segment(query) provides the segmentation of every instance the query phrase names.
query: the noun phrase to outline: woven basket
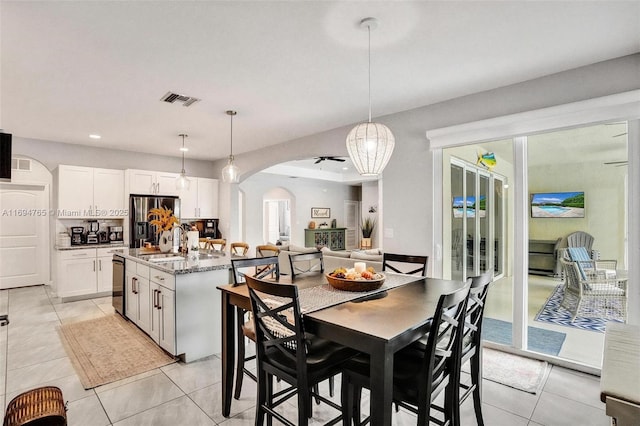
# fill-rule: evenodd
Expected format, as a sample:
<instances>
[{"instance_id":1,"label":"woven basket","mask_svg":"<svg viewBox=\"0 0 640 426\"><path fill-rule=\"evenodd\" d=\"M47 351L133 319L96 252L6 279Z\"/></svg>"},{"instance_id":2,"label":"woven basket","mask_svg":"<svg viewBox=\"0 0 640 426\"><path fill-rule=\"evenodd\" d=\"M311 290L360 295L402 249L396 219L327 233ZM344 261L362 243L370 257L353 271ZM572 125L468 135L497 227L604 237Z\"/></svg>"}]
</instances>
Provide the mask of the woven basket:
<instances>
[{"instance_id":1,"label":"woven basket","mask_svg":"<svg viewBox=\"0 0 640 426\"><path fill-rule=\"evenodd\" d=\"M326 274L327 282L333 287L339 290L354 292L362 292L369 291L377 289L382 286L385 280L384 275L380 274L383 278L376 280L351 280L339 278L334 277Z\"/></svg>"},{"instance_id":2,"label":"woven basket","mask_svg":"<svg viewBox=\"0 0 640 426\"><path fill-rule=\"evenodd\" d=\"M3 426L67 426L66 410L61 390L58 387L48 386L30 390L19 395L12 399L7 407Z\"/></svg>"}]
</instances>

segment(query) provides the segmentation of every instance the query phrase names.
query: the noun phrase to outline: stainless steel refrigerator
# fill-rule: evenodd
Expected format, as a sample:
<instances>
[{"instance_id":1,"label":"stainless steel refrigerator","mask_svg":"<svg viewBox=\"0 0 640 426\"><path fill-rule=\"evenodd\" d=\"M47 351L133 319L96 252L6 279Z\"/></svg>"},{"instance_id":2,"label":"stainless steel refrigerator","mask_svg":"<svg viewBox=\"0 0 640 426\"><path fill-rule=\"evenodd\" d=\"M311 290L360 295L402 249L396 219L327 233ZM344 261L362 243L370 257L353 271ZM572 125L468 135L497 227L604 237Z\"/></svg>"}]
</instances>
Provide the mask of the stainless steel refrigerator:
<instances>
[{"instance_id":1,"label":"stainless steel refrigerator","mask_svg":"<svg viewBox=\"0 0 640 426\"><path fill-rule=\"evenodd\" d=\"M129 235L130 239L129 244L129 248L140 248L146 241L156 246L159 236L156 231L156 226L149 224L151 219L147 216L151 209L164 207L173 211L173 215L180 219L180 201L178 197L164 196L149 196L131 195L129 203L129 212L130 230Z\"/></svg>"}]
</instances>

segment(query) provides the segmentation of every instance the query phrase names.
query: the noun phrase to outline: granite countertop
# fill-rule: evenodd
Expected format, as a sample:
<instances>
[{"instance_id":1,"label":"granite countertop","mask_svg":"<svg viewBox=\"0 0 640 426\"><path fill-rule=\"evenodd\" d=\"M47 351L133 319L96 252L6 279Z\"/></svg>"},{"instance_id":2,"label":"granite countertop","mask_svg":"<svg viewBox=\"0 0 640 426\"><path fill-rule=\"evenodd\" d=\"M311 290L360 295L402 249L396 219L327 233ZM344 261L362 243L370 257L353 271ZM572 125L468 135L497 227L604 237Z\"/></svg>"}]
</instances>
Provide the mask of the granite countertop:
<instances>
[{"instance_id":1,"label":"granite countertop","mask_svg":"<svg viewBox=\"0 0 640 426\"><path fill-rule=\"evenodd\" d=\"M91 249L102 248L108 248L121 249L125 246L123 242L117 243L93 244L87 244L67 246L63 247L59 246L55 246L54 248L59 251L70 250Z\"/></svg>"},{"instance_id":2,"label":"granite countertop","mask_svg":"<svg viewBox=\"0 0 640 426\"><path fill-rule=\"evenodd\" d=\"M117 251L116 253L121 254L124 258L132 260L163 271L175 275L226 269L231 269L231 257L229 253L210 250L200 250L197 257L184 255L177 253L169 253L165 254L157 253L141 252L140 249L130 249L126 248ZM167 261L150 261L154 257L158 259L169 256ZM239 256L233 256L233 258L243 258ZM181 260L173 259L180 256Z\"/></svg>"}]
</instances>

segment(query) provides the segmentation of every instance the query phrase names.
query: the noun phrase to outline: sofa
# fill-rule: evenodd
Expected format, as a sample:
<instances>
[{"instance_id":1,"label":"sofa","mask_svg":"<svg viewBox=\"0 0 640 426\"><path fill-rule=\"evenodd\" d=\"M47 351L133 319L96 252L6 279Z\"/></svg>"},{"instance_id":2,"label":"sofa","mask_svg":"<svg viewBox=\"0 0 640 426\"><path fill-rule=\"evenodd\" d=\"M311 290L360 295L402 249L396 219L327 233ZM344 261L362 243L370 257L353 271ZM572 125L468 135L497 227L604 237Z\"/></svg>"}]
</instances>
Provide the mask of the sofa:
<instances>
[{"instance_id":1,"label":"sofa","mask_svg":"<svg viewBox=\"0 0 640 426\"><path fill-rule=\"evenodd\" d=\"M325 272L330 272L340 267L352 268L355 262L365 262L368 267L372 267L377 271L382 271L382 251L378 249L346 251L333 251L326 247L320 249L323 253L323 259ZM291 269L289 259L289 254L311 253L319 251L314 247L304 247L293 245L287 246L280 246L279 260L280 272L287 275L291 275Z\"/></svg>"}]
</instances>

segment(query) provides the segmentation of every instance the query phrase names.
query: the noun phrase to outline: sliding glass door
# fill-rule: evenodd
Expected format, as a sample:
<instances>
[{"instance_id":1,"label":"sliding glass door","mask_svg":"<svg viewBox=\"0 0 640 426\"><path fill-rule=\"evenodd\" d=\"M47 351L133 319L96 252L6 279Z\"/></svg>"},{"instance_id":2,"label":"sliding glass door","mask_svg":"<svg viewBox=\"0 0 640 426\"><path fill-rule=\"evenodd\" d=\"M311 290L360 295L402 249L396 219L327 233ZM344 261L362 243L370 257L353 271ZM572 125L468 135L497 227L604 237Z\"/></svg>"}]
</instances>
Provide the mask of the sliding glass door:
<instances>
[{"instance_id":1,"label":"sliding glass door","mask_svg":"<svg viewBox=\"0 0 640 426\"><path fill-rule=\"evenodd\" d=\"M493 269L497 278L504 273L504 208L503 189L505 185L505 177L456 158L451 158L450 163L451 204L445 202L445 211L451 205L451 210L444 213L450 217L450 237L451 241L450 260L450 278L463 280L470 276L476 276L488 269Z\"/></svg>"}]
</instances>

